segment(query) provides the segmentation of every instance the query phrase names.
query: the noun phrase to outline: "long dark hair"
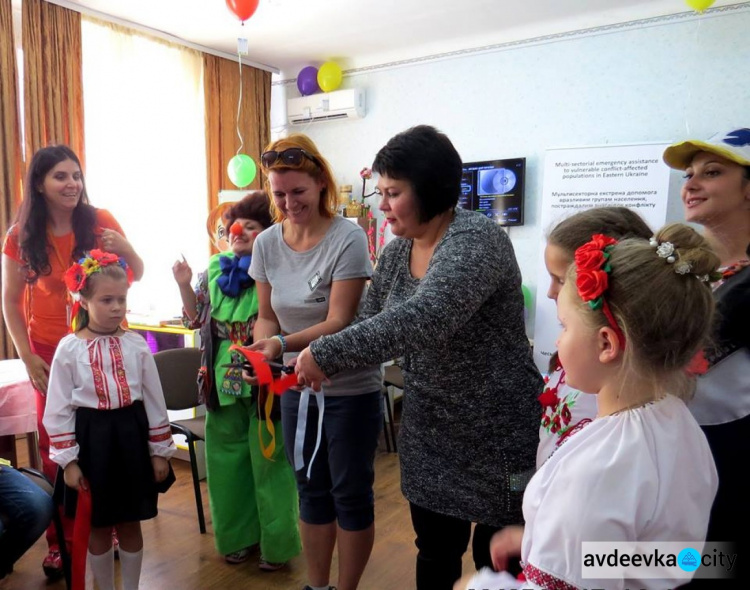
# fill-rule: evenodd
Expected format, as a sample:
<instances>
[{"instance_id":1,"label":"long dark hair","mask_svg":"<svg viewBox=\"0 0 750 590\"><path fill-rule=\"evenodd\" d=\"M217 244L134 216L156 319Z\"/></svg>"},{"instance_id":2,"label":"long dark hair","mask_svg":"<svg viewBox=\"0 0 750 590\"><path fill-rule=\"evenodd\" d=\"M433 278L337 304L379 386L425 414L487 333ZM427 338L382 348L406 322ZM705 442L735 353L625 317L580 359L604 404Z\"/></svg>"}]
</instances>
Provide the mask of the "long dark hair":
<instances>
[{"instance_id":1,"label":"long dark hair","mask_svg":"<svg viewBox=\"0 0 750 590\"><path fill-rule=\"evenodd\" d=\"M47 236L48 210L44 195L39 189L49 171L61 162L71 160L81 167L79 158L69 147L61 145L43 147L35 153L30 163L24 185L24 196L15 219L18 229L20 252L27 270L27 282L35 282L39 276L51 274L49 258L50 245ZM83 252L95 247L96 241L94 230L96 223L96 210L89 203L84 180L83 190L79 201L72 213L72 225L75 238L73 258L82 257Z\"/></svg>"}]
</instances>

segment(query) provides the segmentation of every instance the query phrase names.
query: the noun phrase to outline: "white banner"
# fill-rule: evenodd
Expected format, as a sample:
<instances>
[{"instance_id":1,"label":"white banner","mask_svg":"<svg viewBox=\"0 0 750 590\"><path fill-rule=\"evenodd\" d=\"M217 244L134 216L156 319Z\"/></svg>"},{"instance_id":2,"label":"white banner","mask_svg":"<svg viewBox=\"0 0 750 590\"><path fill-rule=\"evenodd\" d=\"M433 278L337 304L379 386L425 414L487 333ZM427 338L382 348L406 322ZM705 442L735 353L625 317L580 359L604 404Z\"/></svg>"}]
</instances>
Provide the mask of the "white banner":
<instances>
[{"instance_id":1,"label":"white banner","mask_svg":"<svg viewBox=\"0 0 750 590\"><path fill-rule=\"evenodd\" d=\"M553 149L546 151L541 219L542 230L546 234L556 223L582 209L605 206L625 206L639 213L650 227L657 229L665 223L670 170L662 160L662 153L669 143L660 144L607 146L582 148ZM546 297L550 279L544 264L544 246L540 252L537 277L537 292L535 312L534 359L541 372L547 373L549 360L555 349L555 343L559 330L555 303Z\"/></svg>"}]
</instances>

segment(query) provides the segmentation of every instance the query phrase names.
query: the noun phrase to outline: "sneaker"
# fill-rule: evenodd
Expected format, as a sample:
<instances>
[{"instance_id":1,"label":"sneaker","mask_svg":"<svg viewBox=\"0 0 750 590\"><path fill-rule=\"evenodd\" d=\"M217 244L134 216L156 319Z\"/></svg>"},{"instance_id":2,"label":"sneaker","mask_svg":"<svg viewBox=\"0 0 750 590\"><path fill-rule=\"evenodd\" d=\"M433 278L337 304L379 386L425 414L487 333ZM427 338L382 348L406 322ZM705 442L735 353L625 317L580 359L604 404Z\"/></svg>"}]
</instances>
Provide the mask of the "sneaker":
<instances>
[{"instance_id":1,"label":"sneaker","mask_svg":"<svg viewBox=\"0 0 750 590\"><path fill-rule=\"evenodd\" d=\"M266 560L262 555L259 561L259 568L263 571L271 572L280 570L286 566L286 562L276 563L270 562Z\"/></svg>"},{"instance_id":2,"label":"sneaker","mask_svg":"<svg viewBox=\"0 0 750 590\"><path fill-rule=\"evenodd\" d=\"M312 590L312 588L308 585L307 585L302 589L305 590ZM332 586L330 586L329 585L328 590L337 590L336 587Z\"/></svg>"},{"instance_id":3,"label":"sneaker","mask_svg":"<svg viewBox=\"0 0 750 590\"><path fill-rule=\"evenodd\" d=\"M51 579L57 579L63 576L63 567L60 552L58 548L50 548L50 549L42 564L43 569L46 576Z\"/></svg>"}]
</instances>

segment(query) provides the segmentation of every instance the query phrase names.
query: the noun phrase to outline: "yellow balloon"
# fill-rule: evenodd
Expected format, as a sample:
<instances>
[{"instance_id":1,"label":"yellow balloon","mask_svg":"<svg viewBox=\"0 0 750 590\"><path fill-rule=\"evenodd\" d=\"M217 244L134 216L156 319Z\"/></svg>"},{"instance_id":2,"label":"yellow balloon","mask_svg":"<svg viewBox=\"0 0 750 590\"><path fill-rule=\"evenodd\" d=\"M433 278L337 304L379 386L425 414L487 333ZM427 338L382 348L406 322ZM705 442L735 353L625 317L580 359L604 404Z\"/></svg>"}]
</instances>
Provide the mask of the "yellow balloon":
<instances>
[{"instance_id":1,"label":"yellow balloon","mask_svg":"<svg viewBox=\"0 0 750 590\"><path fill-rule=\"evenodd\" d=\"M715 0L686 0L687 5L697 11L702 12L710 7L714 4Z\"/></svg>"},{"instance_id":2,"label":"yellow balloon","mask_svg":"<svg viewBox=\"0 0 750 590\"><path fill-rule=\"evenodd\" d=\"M323 92L330 92L336 90L341 85L343 74L339 65L334 62L330 61L321 65L318 71L317 77L318 85Z\"/></svg>"}]
</instances>

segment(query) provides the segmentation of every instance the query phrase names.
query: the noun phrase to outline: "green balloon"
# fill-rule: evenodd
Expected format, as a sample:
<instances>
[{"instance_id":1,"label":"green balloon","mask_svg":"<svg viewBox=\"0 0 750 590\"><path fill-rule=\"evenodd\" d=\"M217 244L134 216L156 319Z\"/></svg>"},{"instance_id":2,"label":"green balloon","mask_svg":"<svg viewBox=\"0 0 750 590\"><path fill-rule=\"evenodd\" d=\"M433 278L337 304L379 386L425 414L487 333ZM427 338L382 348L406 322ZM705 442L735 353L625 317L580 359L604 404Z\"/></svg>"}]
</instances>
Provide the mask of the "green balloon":
<instances>
[{"instance_id":1,"label":"green balloon","mask_svg":"<svg viewBox=\"0 0 750 590\"><path fill-rule=\"evenodd\" d=\"M252 183L256 176L257 168L254 160L245 154L238 154L230 159L227 169L227 173L232 183L239 188L243 188Z\"/></svg>"}]
</instances>

